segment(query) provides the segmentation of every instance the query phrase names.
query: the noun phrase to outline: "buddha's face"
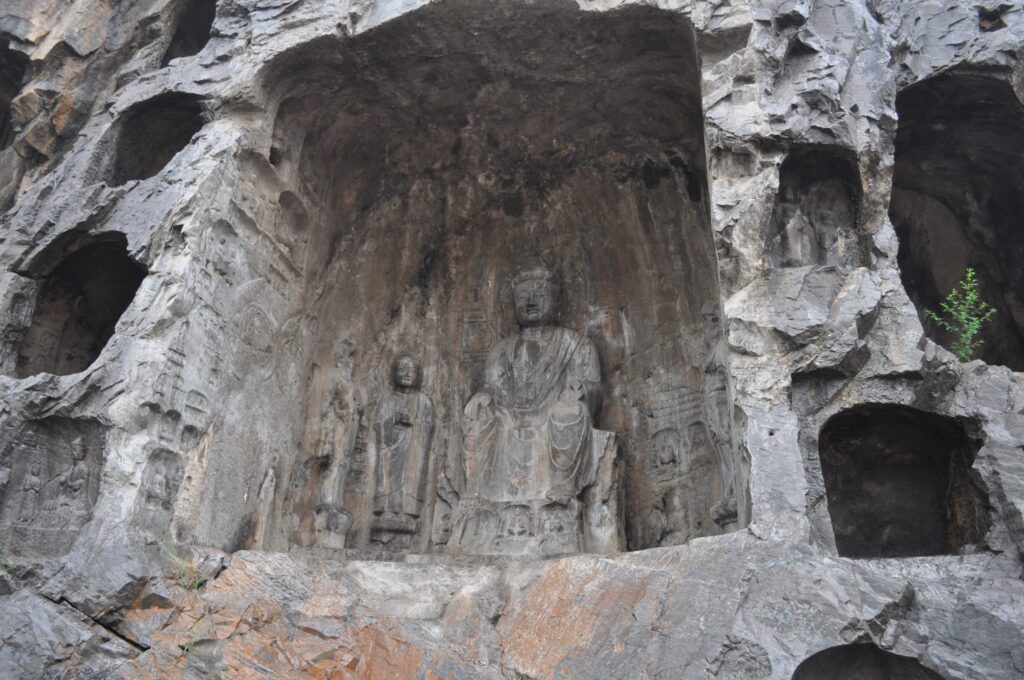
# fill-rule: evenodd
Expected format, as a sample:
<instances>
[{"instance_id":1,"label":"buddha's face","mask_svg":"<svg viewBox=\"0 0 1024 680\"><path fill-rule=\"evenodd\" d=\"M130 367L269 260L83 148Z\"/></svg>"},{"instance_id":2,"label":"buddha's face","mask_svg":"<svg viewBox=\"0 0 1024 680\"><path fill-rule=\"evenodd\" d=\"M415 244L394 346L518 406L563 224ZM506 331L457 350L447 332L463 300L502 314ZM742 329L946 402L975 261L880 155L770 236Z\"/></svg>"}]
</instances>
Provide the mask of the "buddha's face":
<instances>
[{"instance_id":1,"label":"buddha's face","mask_svg":"<svg viewBox=\"0 0 1024 680\"><path fill-rule=\"evenodd\" d=\"M396 385L403 388L413 388L418 385L419 377L419 368L417 364L411 357L402 355L396 360L393 367L393 378Z\"/></svg>"},{"instance_id":2,"label":"buddha's face","mask_svg":"<svg viewBox=\"0 0 1024 680\"><path fill-rule=\"evenodd\" d=\"M550 280L542 279L531 279L516 283L513 294L517 320L521 326L535 326L550 323L554 318L556 306L557 288Z\"/></svg>"}]
</instances>

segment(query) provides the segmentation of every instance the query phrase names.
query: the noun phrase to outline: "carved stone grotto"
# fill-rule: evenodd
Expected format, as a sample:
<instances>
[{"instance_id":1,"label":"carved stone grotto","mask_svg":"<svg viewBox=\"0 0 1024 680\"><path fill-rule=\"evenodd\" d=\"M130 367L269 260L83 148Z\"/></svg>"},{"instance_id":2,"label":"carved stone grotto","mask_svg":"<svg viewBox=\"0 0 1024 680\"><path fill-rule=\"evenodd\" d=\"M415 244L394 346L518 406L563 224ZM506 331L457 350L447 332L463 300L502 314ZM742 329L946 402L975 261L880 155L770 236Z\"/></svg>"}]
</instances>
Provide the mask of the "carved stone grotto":
<instances>
[{"instance_id":1,"label":"carved stone grotto","mask_svg":"<svg viewBox=\"0 0 1024 680\"><path fill-rule=\"evenodd\" d=\"M423 391L436 405L437 420L420 534L409 547L421 551L490 552L490 539L465 543L467 494L483 502L466 479L462 411L488 379L488 352L514 333L512 276L531 259L542 258L563 281L561 324L567 329L564 343L593 346L594 386L586 389L592 415L607 434L594 433L585 467L620 449L623 465L608 467L605 493L622 486L626 538L630 549L679 543L745 522L744 482L735 462L721 343L714 256L709 231L698 81L691 28L666 13L636 7L616 13L614 19L544 7L472 9L452 2L397 21L342 48L325 44L288 53L273 64L267 78L280 98L271 157L272 169L311 218L303 241L285 255L296 272L308 272L309 290L322 291L313 305L313 368L303 455L292 476L293 542L312 545L325 476L337 474L322 442L331 441L348 466L331 525L345 527L345 538L333 542L357 549L374 543L371 481L382 453L372 434L379 401L387 392L389 347L422 347ZM541 494L513 504L516 493L500 500L509 506L478 511L493 531L525 536L511 552L537 551L536 525L578 527L583 509L563 498L542 513ZM600 541L605 551L621 543L614 531ZM584 550L574 538L552 552ZM714 505L733 508L714 521ZM457 523L461 548L449 543ZM621 126L608 124L621 111Z\"/></svg>"},{"instance_id":2,"label":"carved stone grotto","mask_svg":"<svg viewBox=\"0 0 1024 680\"><path fill-rule=\"evenodd\" d=\"M147 179L156 175L168 164L175 155L188 145L192 138L205 125L204 112L201 100L195 96L179 93L166 93L139 104L122 113L108 164L108 183L115 187L130 181Z\"/></svg>"},{"instance_id":3,"label":"carved stone grotto","mask_svg":"<svg viewBox=\"0 0 1024 680\"><path fill-rule=\"evenodd\" d=\"M980 331L985 344L980 357L987 362L1024 370L1024 238L1018 222L1024 211L1024 108L1008 82L992 76L949 72L916 84L901 93L896 102L899 115L890 215L900 241L899 262L904 284L931 336L948 347L952 336L924 317L925 310L939 310L939 304L962 277L967 266L975 268L983 297L998 310L996 316Z\"/></svg>"},{"instance_id":4,"label":"carved stone grotto","mask_svg":"<svg viewBox=\"0 0 1024 680\"><path fill-rule=\"evenodd\" d=\"M1024 677L1024 372L1024 333L1019 309L1024 146L1024 4L998 0L0 0L0 677L129 679L284 678L507 680L990 680ZM998 311L981 361L959 361L923 317L969 264Z\"/></svg>"},{"instance_id":5,"label":"carved stone grotto","mask_svg":"<svg viewBox=\"0 0 1024 680\"><path fill-rule=\"evenodd\" d=\"M4 354L9 358L5 363L21 378L41 373L64 375L80 372L93 363L109 340L120 317L132 302L147 271L128 256L123 234L109 234L95 239L73 239L62 249L59 244L50 249L64 254L56 265L32 287L22 293L12 318L26 325L16 331L12 329L5 340ZM49 268L45 258L40 258L38 268Z\"/></svg>"},{"instance_id":6,"label":"carved stone grotto","mask_svg":"<svg viewBox=\"0 0 1024 680\"><path fill-rule=\"evenodd\" d=\"M801 663L791 680L942 680L942 676L923 666L915 659L902 656L883 650L872 644L852 644L828 649L814 655Z\"/></svg>"},{"instance_id":7,"label":"carved stone grotto","mask_svg":"<svg viewBox=\"0 0 1024 680\"><path fill-rule=\"evenodd\" d=\"M188 0L182 4L177 17L174 31L169 45L160 65L166 66L174 59L196 55L204 48L210 38L217 7L216 0Z\"/></svg>"},{"instance_id":8,"label":"carved stone grotto","mask_svg":"<svg viewBox=\"0 0 1024 680\"><path fill-rule=\"evenodd\" d=\"M962 423L950 418L906 407L887 405L867 405L847 409L827 420L819 436L819 450L830 516L839 555L849 557L900 557L943 554L977 550L987 530L986 505L975 475L970 471L979 442L971 440Z\"/></svg>"}]
</instances>

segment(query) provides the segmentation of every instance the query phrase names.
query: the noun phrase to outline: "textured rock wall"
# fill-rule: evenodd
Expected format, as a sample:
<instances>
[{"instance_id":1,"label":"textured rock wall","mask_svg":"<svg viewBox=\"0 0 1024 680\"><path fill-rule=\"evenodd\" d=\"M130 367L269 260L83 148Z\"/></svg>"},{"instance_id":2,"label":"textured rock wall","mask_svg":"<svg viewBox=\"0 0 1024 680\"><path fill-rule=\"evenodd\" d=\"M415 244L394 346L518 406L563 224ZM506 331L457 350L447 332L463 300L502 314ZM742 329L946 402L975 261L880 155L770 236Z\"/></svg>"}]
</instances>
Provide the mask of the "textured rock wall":
<instances>
[{"instance_id":1,"label":"textured rock wall","mask_svg":"<svg viewBox=\"0 0 1024 680\"><path fill-rule=\"evenodd\" d=\"M1016 192L1024 15L1017 3L967 5L951 0L813 0L537 3L220 0L205 42L212 2L7 2L0 11L1 201L7 207L0 233L0 633L0 675L12 677L140 677L849 678L1015 678L1024 674L1020 549L1024 548L1024 387L1018 373ZM620 440L628 553L520 562L444 555L448 467L458 448L458 415L479 377L479 352L512 329L507 277L527 257L544 256L565 278L562 323L592 338L601 357L605 403L596 422ZM399 351L416 353L438 415L429 470L429 526L401 556L372 545L367 527L376 409ZM1000 312L982 362L958 363L920 319L966 264L977 267ZM307 532L327 442L347 444L353 530L343 549L311 546ZM855 480L879 500L839 506L832 456L871 454L893 474ZM902 419L921 428L940 421L951 436L911 450L884 425ZM847 536L872 536L872 559L848 557ZM133 297L108 334L101 319L137 284ZM924 526L946 537L910 547L902 537ZM87 259L104 275L76 274Z\"/></svg>"}]
</instances>

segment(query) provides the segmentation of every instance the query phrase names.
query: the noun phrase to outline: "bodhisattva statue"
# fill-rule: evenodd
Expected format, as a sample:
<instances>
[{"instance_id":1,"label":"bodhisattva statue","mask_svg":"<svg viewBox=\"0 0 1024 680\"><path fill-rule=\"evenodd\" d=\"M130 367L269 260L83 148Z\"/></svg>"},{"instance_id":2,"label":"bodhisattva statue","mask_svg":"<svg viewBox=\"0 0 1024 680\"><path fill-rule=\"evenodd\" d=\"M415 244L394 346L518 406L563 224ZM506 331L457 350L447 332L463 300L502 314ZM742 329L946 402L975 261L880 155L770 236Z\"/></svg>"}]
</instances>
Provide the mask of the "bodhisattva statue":
<instances>
[{"instance_id":1,"label":"bodhisattva statue","mask_svg":"<svg viewBox=\"0 0 1024 680\"><path fill-rule=\"evenodd\" d=\"M592 428L601 399L601 374L596 348L590 340L575 331L555 325L559 284L553 273L542 265L521 271L513 280L513 296L519 331L491 348L486 361L482 387L465 406L462 419L463 481L454 515L449 550L457 553L543 556L587 551L612 552L620 548L621 535L616 494L615 435Z\"/></svg>"},{"instance_id":2,"label":"bodhisattva statue","mask_svg":"<svg viewBox=\"0 0 1024 680\"><path fill-rule=\"evenodd\" d=\"M430 451L434 429L434 412L432 399L419 390L421 372L419 366L411 356L401 355L395 361L392 368L393 391L381 401L376 426L377 458L371 539L375 542L394 548L411 548L414 537L420 532Z\"/></svg>"}]
</instances>

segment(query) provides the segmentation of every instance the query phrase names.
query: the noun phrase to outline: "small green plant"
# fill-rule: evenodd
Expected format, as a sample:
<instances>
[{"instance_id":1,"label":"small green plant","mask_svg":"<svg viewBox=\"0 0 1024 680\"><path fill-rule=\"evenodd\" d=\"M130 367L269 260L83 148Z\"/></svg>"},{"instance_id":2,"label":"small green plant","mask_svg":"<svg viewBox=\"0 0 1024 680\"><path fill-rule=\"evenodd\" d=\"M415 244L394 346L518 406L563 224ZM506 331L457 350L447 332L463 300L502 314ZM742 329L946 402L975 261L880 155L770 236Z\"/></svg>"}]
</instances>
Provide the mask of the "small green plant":
<instances>
[{"instance_id":1,"label":"small green plant","mask_svg":"<svg viewBox=\"0 0 1024 680\"><path fill-rule=\"evenodd\" d=\"M13 573L14 567L7 552L5 548L0 548L0 569L7 573Z\"/></svg>"},{"instance_id":2,"label":"small green plant","mask_svg":"<svg viewBox=\"0 0 1024 680\"><path fill-rule=\"evenodd\" d=\"M954 336L954 341L951 350L961 361L969 361L983 345L983 340L977 336L983 326L997 311L982 299L974 268L967 267L964 277L940 304L941 314L931 310L926 311L926 317Z\"/></svg>"},{"instance_id":3,"label":"small green plant","mask_svg":"<svg viewBox=\"0 0 1024 680\"><path fill-rule=\"evenodd\" d=\"M179 645L179 649L181 649L184 655L188 655L193 649L203 635L203 633L199 627L199 622L195 622L189 630L190 636L190 640L183 644Z\"/></svg>"},{"instance_id":4,"label":"small green plant","mask_svg":"<svg viewBox=\"0 0 1024 680\"><path fill-rule=\"evenodd\" d=\"M162 546L166 552L170 555L174 565L174 580L177 585L198 595L206 584L207 581L193 565L191 561L183 558L178 555L177 547L172 543L163 543Z\"/></svg>"}]
</instances>

